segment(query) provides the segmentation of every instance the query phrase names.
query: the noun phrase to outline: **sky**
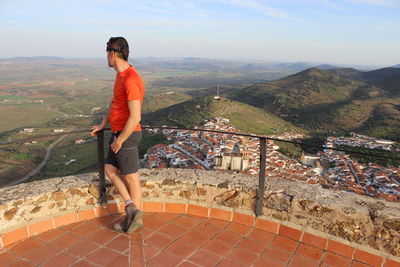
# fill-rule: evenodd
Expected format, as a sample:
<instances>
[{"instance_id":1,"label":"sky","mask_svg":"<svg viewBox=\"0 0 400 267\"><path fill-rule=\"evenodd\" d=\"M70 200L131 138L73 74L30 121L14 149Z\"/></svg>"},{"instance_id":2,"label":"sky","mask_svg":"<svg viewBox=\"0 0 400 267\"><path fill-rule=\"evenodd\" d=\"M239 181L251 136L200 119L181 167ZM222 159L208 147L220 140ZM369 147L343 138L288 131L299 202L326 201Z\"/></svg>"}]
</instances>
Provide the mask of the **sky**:
<instances>
[{"instance_id":1,"label":"sky","mask_svg":"<svg viewBox=\"0 0 400 267\"><path fill-rule=\"evenodd\" d=\"M0 31L1 41L0 58L31 56L55 56L73 58L94 58L105 57L105 44L111 36L124 36L131 46L131 57L196 57L283 62L295 62L299 61L338 64L379 66L391 66L400 63L400 0L214 0L175 1L153 0L0 0Z\"/></svg>"}]
</instances>

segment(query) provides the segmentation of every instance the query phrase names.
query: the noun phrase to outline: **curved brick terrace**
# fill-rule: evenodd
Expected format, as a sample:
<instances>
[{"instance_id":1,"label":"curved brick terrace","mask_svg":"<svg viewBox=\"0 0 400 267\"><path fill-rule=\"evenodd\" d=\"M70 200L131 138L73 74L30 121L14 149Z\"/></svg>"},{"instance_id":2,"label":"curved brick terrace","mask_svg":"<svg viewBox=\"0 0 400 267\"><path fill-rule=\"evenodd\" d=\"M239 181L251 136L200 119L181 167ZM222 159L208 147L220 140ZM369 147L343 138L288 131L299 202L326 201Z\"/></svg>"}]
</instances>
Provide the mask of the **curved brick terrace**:
<instances>
[{"instance_id":1,"label":"curved brick terrace","mask_svg":"<svg viewBox=\"0 0 400 267\"><path fill-rule=\"evenodd\" d=\"M324 266L400 266L400 263L387 259L384 263L382 258L342 244L304 233L299 242L295 230L281 227L279 234L238 223L193 215L172 213L157 213L149 212L144 215L144 228L136 231L129 235L116 232L112 230L112 225L123 218L121 214L111 215L66 225L40 234L8 246L1 251L0 258L1 266L119 266L230 266L297 266L301 267ZM179 205L170 204L169 209L180 209ZM201 206L192 208L201 211ZM269 225L270 230L274 229Z\"/></svg>"},{"instance_id":2,"label":"curved brick terrace","mask_svg":"<svg viewBox=\"0 0 400 267\"><path fill-rule=\"evenodd\" d=\"M0 266L210 266L363 266L400 267L400 205L348 193L323 189L319 186L279 179L267 179L264 204L262 217L254 217L256 179L248 175L201 171L168 169L162 170L145 169L141 172L144 219L144 228L130 235L118 233L112 230L112 224L122 219L124 206L111 183L107 185L108 206L103 207L98 204L99 195L97 173L51 179L0 189Z\"/></svg>"}]
</instances>

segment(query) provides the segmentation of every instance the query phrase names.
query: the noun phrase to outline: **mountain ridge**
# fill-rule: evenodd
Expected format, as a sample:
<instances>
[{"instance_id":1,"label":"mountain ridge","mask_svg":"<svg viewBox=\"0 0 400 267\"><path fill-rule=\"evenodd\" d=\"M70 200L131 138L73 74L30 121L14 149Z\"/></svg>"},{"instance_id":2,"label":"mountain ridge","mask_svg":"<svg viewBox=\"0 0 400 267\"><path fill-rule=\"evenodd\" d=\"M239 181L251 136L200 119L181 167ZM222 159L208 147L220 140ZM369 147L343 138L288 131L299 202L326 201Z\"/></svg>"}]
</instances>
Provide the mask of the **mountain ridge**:
<instances>
[{"instance_id":1,"label":"mountain ridge","mask_svg":"<svg viewBox=\"0 0 400 267\"><path fill-rule=\"evenodd\" d=\"M400 68L390 67L382 68L365 72L350 68L335 69L331 69L327 70L328 72L341 77L357 81L361 81L372 86L378 87L384 91L387 95L391 95L400 96Z\"/></svg>"},{"instance_id":2,"label":"mountain ridge","mask_svg":"<svg viewBox=\"0 0 400 267\"><path fill-rule=\"evenodd\" d=\"M370 81L375 76L375 81L370 83L348 79L331 73L341 72L340 70L330 71L324 71L317 68L311 68L275 81L256 84L245 88L228 96L231 99L261 108L273 114L284 118L299 127L315 131L329 133L345 133L351 131L359 131L365 134L372 134L378 137L400 140L400 98L391 93L386 87L382 89L380 85L387 80L381 72L386 74L393 71L385 68L376 72L368 73ZM349 73L358 74L358 70L348 69L345 74ZM392 83L395 86L400 83Z\"/></svg>"}]
</instances>

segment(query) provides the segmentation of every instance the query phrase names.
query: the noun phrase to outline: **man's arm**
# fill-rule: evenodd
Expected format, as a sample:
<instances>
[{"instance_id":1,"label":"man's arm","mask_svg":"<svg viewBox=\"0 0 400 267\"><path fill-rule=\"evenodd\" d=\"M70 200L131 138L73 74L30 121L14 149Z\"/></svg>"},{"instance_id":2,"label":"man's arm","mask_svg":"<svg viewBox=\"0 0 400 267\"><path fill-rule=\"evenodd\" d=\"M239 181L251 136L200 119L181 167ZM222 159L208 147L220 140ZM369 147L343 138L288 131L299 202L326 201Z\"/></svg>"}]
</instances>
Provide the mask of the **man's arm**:
<instances>
[{"instance_id":1,"label":"man's arm","mask_svg":"<svg viewBox=\"0 0 400 267\"><path fill-rule=\"evenodd\" d=\"M128 106L130 114L122 132L121 133L111 146L112 150L116 153L117 153L125 140L131 135L133 131L141 120L141 104L139 100L130 100L132 101L128 101Z\"/></svg>"},{"instance_id":2,"label":"man's arm","mask_svg":"<svg viewBox=\"0 0 400 267\"><path fill-rule=\"evenodd\" d=\"M104 116L102 121L101 124L93 126L92 125L91 134L92 136L96 136L96 132L99 131L100 131L105 128L109 120L109 115L112 103L112 101L111 101L108 109Z\"/></svg>"}]
</instances>

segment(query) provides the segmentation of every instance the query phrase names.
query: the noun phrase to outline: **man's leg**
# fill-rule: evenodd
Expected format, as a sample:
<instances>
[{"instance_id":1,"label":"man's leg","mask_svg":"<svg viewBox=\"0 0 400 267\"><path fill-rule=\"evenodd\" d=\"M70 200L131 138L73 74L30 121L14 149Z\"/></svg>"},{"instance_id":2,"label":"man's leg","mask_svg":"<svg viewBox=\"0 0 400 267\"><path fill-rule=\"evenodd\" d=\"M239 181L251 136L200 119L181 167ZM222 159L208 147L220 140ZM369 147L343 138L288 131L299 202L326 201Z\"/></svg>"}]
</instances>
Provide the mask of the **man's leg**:
<instances>
[{"instance_id":1,"label":"man's leg","mask_svg":"<svg viewBox=\"0 0 400 267\"><path fill-rule=\"evenodd\" d=\"M124 182L126 183L129 193L129 194L135 205L138 209L141 209L141 186L140 182L139 173L138 172L129 174L123 176L124 178Z\"/></svg>"},{"instance_id":2,"label":"man's leg","mask_svg":"<svg viewBox=\"0 0 400 267\"><path fill-rule=\"evenodd\" d=\"M128 189L119 173L119 169L110 164L105 164L105 172L107 176L112 182L119 192L124 200L125 201L131 199Z\"/></svg>"},{"instance_id":3,"label":"man's leg","mask_svg":"<svg viewBox=\"0 0 400 267\"><path fill-rule=\"evenodd\" d=\"M105 171L107 175L122 196L124 200L126 205L125 210L126 214L125 219L120 223L116 223L113 228L118 231L131 232L143 226L142 217L142 213L139 206L136 206L136 203L140 204L141 198L137 202L133 202L130 193L129 195L129 190L135 190L133 189L128 189L129 185L131 185L125 178L120 175L119 169L110 164L105 164ZM140 181L139 184L139 195L136 191L132 191L136 199L137 199L138 194L140 198L141 197L140 190ZM129 179L131 183L132 179ZM130 202L130 204L126 203Z\"/></svg>"},{"instance_id":4,"label":"man's leg","mask_svg":"<svg viewBox=\"0 0 400 267\"><path fill-rule=\"evenodd\" d=\"M126 230L129 233L134 231L139 228L143 227L142 215L143 213L141 210L141 187L140 183L139 174L137 171L136 173L132 173L124 175L123 176L132 200L133 200L133 204L134 208L131 211L133 215L132 217L133 221L132 222Z\"/></svg>"}]
</instances>

